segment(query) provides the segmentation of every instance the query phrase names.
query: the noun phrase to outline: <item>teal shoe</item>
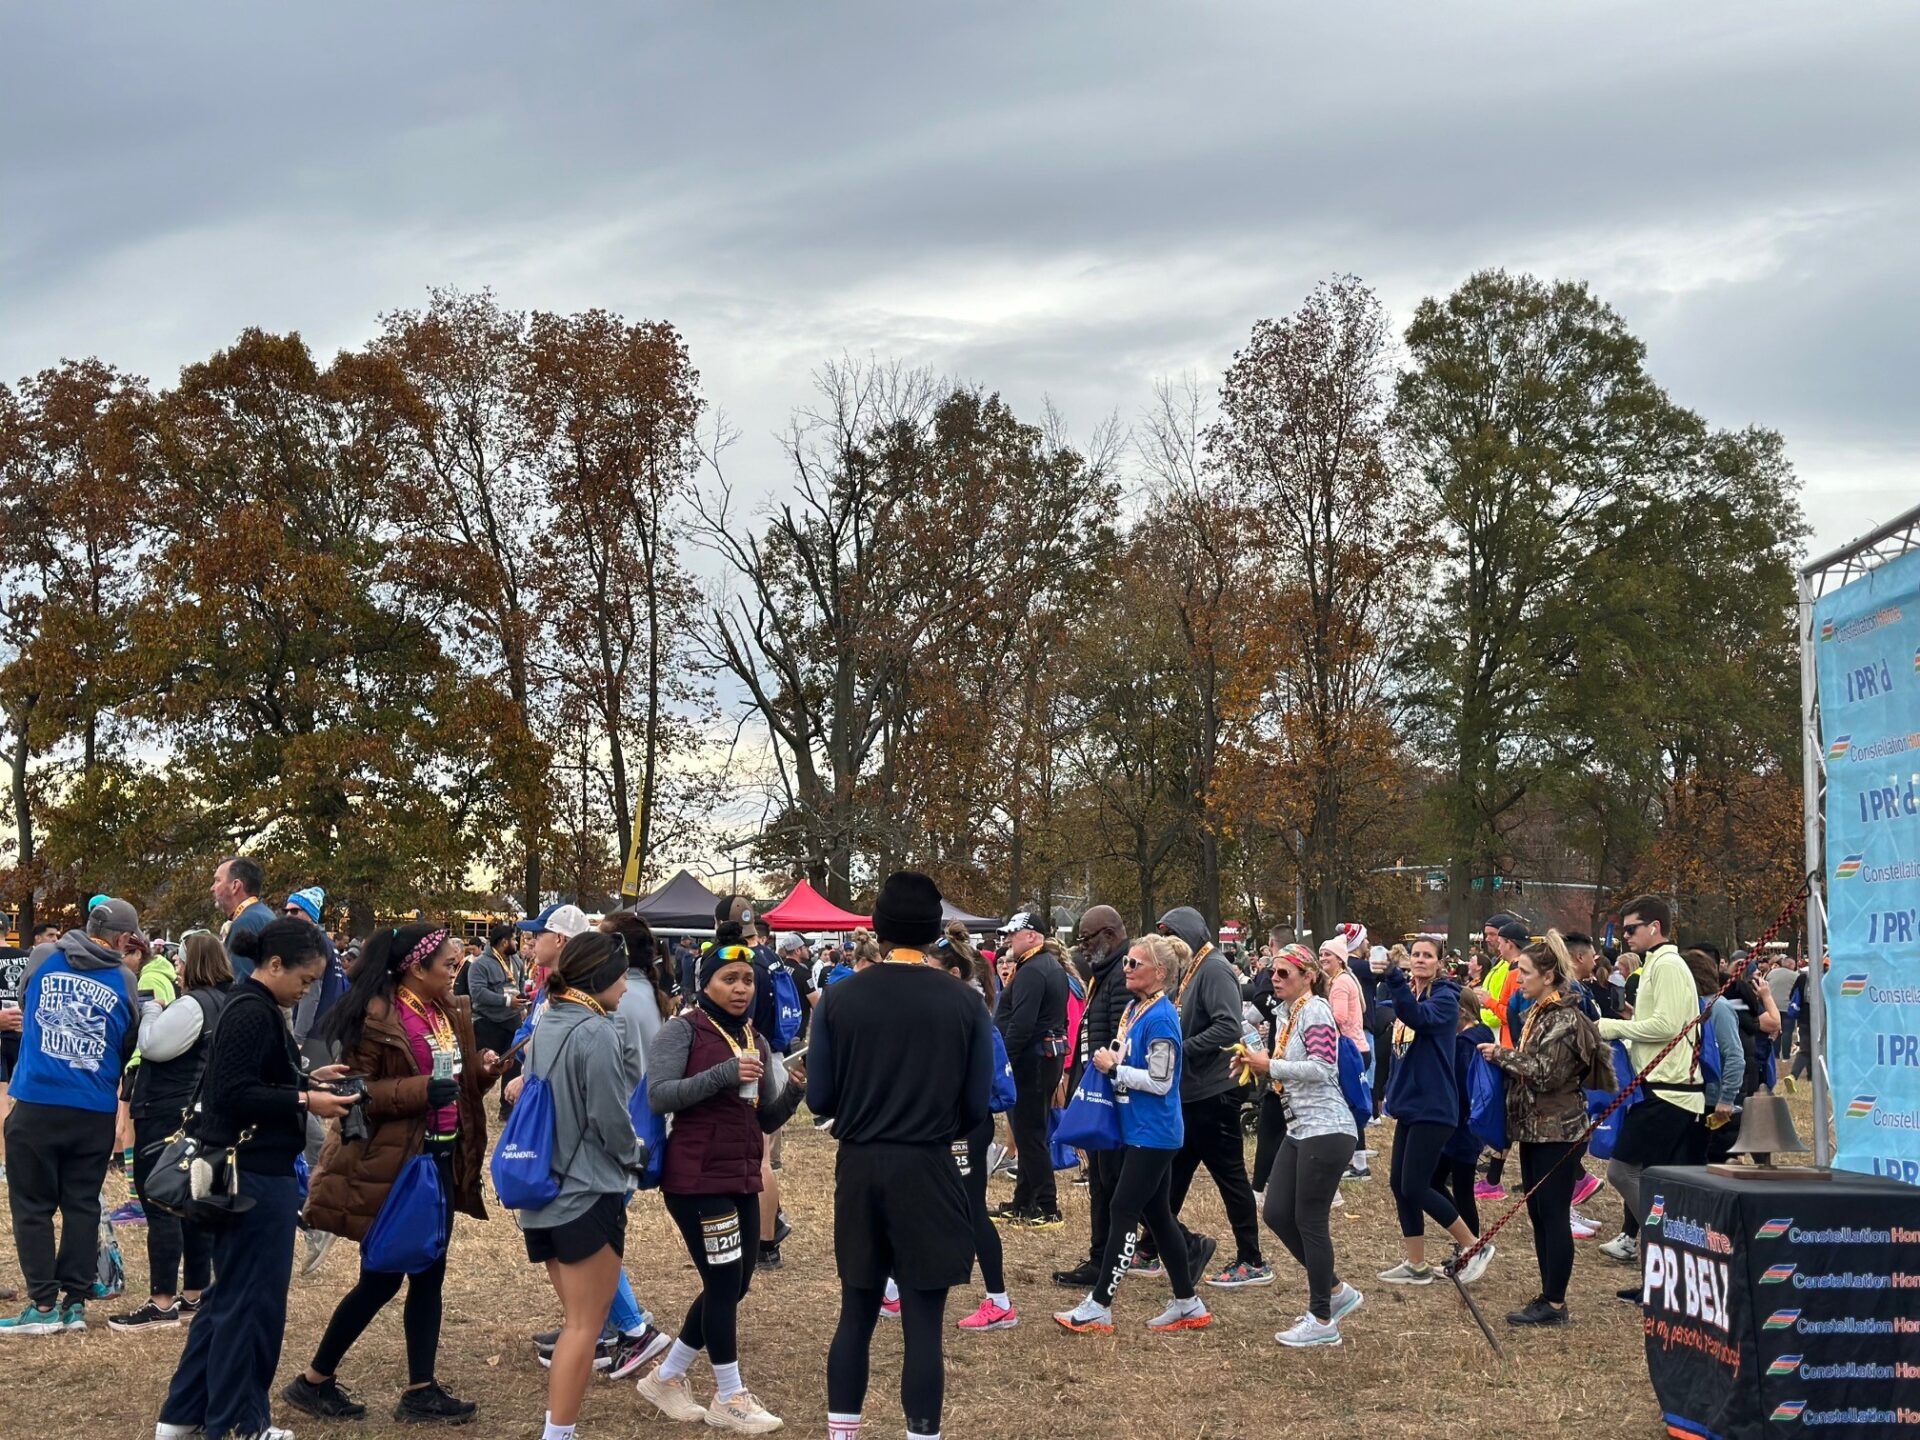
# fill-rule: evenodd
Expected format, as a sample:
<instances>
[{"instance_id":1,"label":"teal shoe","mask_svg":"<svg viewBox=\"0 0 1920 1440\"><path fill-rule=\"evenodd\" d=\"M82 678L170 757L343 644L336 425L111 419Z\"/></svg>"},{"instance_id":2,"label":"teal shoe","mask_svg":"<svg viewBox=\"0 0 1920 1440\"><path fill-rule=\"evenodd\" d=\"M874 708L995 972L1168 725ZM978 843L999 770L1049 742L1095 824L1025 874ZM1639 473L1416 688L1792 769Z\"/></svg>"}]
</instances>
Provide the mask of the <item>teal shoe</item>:
<instances>
[{"instance_id":1,"label":"teal shoe","mask_svg":"<svg viewBox=\"0 0 1920 1440\"><path fill-rule=\"evenodd\" d=\"M61 1328L69 1332L85 1332L88 1328L84 1302L70 1302L61 1309Z\"/></svg>"},{"instance_id":2,"label":"teal shoe","mask_svg":"<svg viewBox=\"0 0 1920 1440\"><path fill-rule=\"evenodd\" d=\"M30 1303L18 1315L0 1317L0 1335L29 1335L36 1336L60 1333L65 1328L62 1315L57 1309L43 1309Z\"/></svg>"}]
</instances>

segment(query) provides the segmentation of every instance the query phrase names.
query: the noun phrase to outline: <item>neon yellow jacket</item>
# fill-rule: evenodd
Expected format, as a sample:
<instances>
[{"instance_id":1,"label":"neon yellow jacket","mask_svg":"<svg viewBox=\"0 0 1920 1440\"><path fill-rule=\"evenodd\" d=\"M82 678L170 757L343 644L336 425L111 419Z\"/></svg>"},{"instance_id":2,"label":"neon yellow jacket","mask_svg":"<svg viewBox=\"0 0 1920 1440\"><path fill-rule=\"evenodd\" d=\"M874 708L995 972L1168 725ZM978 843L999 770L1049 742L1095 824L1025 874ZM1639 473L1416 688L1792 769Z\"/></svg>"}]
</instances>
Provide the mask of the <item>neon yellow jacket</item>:
<instances>
[{"instance_id":1,"label":"neon yellow jacket","mask_svg":"<svg viewBox=\"0 0 1920 1440\"><path fill-rule=\"evenodd\" d=\"M1668 941L1646 955L1632 1019L1603 1019L1597 1023L1603 1040L1623 1039L1637 1074L1682 1028L1700 1014L1700 999L1691 970L1674 945ZM1657 1097L1684 1110L1703 1114L1706 1102L1695 1060L1701 1043L1696 1030L1692 1038L1675 1047L1648 1077L1648 1085ZM1693 1086L1692 1090L1662 1090L1660 1085Z\"/></svg>"}]
</instances>

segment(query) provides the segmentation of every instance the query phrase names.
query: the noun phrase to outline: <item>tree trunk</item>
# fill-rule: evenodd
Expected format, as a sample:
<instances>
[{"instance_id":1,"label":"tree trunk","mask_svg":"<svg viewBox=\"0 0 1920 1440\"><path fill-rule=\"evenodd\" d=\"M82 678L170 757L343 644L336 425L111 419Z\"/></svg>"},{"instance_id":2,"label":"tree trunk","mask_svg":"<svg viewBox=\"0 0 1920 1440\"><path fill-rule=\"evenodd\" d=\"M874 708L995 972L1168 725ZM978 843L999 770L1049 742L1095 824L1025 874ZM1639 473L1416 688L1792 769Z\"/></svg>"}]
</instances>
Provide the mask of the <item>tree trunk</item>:
<instances>
[{"instance_id":1,"label":"tree trunk","mask_svg":"<svg viewBox=\"0 0 1920 1440\"><path fill-rule=\"evenodd\" d=\"M35 845L28 778L28 764L31 754L30 719L37 697L29 696L23 702L19 713L12 759L12 795L20 868L31 876L35 857ZM35 885L29 884L24 888L18 909L17 929L23 945L30 945L36 918Z\"/></svg>"}]
</instances>

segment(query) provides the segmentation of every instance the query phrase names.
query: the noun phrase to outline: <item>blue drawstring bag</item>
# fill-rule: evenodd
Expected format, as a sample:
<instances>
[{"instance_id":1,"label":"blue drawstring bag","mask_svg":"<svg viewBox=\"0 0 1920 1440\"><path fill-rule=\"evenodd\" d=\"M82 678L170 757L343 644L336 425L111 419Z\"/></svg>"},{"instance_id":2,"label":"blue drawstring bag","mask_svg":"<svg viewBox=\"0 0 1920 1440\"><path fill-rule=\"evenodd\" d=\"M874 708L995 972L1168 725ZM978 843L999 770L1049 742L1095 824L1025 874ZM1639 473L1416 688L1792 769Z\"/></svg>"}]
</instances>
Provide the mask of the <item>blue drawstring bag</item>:
<instances>
[{"instance_id":1,"label":"blue drawstring bag","mask_svg":"<svg viewBox=\"0 0 1920 1440\"><path fill-rule=\"evenodd\" d=\"M1017 1099L1017 1091L1013 1074L1002 1037L997 1026L990 1026L995 1070L990 1093L989 1109L994 1114L1004 1113L1012 1109Z\"/></svg>"},{"instance_id":2,"label":"blue drawstring bag","mask_svg":"<svg viewBox=\"0 0 1920 1440\"><path fill-rule=\"evenodd\" d=\"M294 1174L299 1186L300 1195L304 1203L310 1193L311 1171L304 1154L295 1156L294 1167Z\"/></svg>"},{"instance_id":3,"label":"blue drawstring bag","mask_svg":"<svg viewBox=\"0 0 1920 1440\"><path fill-rule=\"evenodd\" d=\"M1498 1152L1508 1149L1506 1099L1506 1078L1504 1072L1476 1051L1469 1065L1469 1129L1485 1144Z\"/></svg>"},{"instance_id":4,"label":"blue drawstring bag","mask_svg":"<svg viewBox=\"0 0 1920 1440\"><path fill-rule=\"evenodd\" d=\"M778 962L768 967L771 982L770 986L775 1005L775 1023L772 1035L768 1037L775 1053L786 1054L800 1035L804 1019L804 1012L797 986L790 969L784 962Z\"/></svg>"},{"instance_id":5,"label":"blue drawstring bag","mask_svg":"<svg viewBox=\"0 0 1920 1440\"><path fill-rule=\"evenodd\" d=\"M1696 1067L1707 1084L1717 1089L1724 1073L1721 1049L1709 1012L1717 997L1706 997L1700 1001L1700 1014L1707 1017L1701 1022L1696 1032Z\"/></svg>"},{"instance_id":6,"label":"blue drawstring bag","mask_svg":"<svg viewBox=\"0 0 1920 1440\"><path fill-rule=\"evenodd\" d=\"M448 1244L446 1199L436 1163L424 1154L415 1157L404 1167L362 1242L362 1266L369 1272L414 1275L429 1268L444 1255Z\"/></svg>"},{"instance_id":7,"label":"blue drawstring bag","mask_svg":"<svg viewBox=\"0 0 1920 1440\"><path fill-rule=\"evenodd\" d=\"M1373 1109L1372 1095L1367 1082L1367 1059L1351 1039L1341 1035L1338 1042L1338 1071L1343 1096L1351 1110L1370 1115Z\"/></svg>"},{"instance_id":8,"label":"blue drawstring bag","mask_svg":"<svg viewBox=\"0 0 1920 1440\"><path fill-rule=\"evenodd\" d=\"M554 1171L555 1118L552 1091L544 1075L526 1072L521 1096L512 1109L493 1156L489 1172L502 1205L515 1210L539 1210L551 1203L559 1194L560 1182ZM578 1025L563 1038L551 1069L557 1069L566 1044L577 1030Z\"/></svg>"},{"instance_id":9,"label":"blue drawstring bag","mask_svg":"<svg viewBox=\"0 0 1920 1440\"><path fill-rule=\"evenodd\" d=\"M1613 1041L1610 1046L1616 1081L1616 1090L1585 1090L1588 1113L1592 1117L1602 1114L1613 1102L1617 1094L1631 1084L1634 1078L1634 1071L1623 1042ZM1596 1159L1608 1161L1613 1155L1626 1114L1641 1098L1640 1090L1634 1089L1618 1109L1593 1131L1588 1142L1588 1153Z\"/></svg>"},{"instance_id":10,"label":"blue drawstring bag","mask_svg":"<svg viewBox=\"0 0 1920 1440\"><path fill-rule=\"evenodd\" d=\"M1056 1171L1076 1168L1080 1162L1078 1153L1072 1145L1060 1141L1057 1137L1059 1128L1065 1114L1063 1109L1051 1109L1049 1113L1049 1155L1050 1167Z\"/></svg>"},{"instance_id":11,"label":"blue drawstring bag","mask_svg":"<svg viewBox=\"0 0 1920 1440\"><path fill-rule=\"evenodd\" d=\"M647 1080L644 1075L630 1098L628 1111L635 1133L646 1148L647 1158L645 1172L638 1180L638 1188L643 1190L656 1188L660 1183L667 1140L667 1117L654 1113L649 1105Z\"/></svg>"},{"instance_id":12,"label":"blue drawstring bag","mask_svg":"<svg viewBox=\"0 0 1920 1440\"><path fill-rule=\"evenodd\" d=\"M1122 1143L1121 1124L1110 1077L1089 1064L1067 1107L1060 1113L1060 1120L1054 1135L1055 1142L1072 1150L1099 1151L1118 1149ZM1065 1168L1056 1162L1055 1168Z\"/></svg>"}]
</instances>

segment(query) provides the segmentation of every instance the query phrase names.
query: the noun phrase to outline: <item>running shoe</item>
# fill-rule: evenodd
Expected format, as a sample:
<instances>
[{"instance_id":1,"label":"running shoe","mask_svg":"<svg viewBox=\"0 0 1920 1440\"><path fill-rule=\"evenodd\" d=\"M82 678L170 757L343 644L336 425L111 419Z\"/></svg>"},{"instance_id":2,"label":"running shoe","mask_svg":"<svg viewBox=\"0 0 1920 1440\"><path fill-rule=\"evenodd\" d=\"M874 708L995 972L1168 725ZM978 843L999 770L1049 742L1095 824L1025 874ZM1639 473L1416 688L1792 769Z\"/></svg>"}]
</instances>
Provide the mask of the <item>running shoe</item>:
<instances>
[{"instance_id":1,"label":"running shoe","mask_svg":"<svg viewBox=\"0 0 1920 1440\"><path fill-rule=\"evenodd\" d=\"M776 1213L776 1223L773 1243L777 1246L784 1242L793 1233L793 1228L784 1211L782 1210Z\"/></svg>"},{"instance_id":2,"label":"running shoe","mask_svg":"<svg viewBox=\"0 0 1920 1440\"><path fill-rule=\"evenodd\" d=\"M1026 1207L1017 1205L1010 1200L988 1210L988 1218L996 1223L1007 1224L1024 1224L1032 1212Z\"/></svg>"},{"instance_id":3,"label":"running shoe","mask_svg":"<svg viewBox=\"0 0 1920 1440\"><path fill-rule=\"evenodd\" d=\"M1470 1284L1477 1281L1484 1275L1496 1253L1496 1247L1489 1242L1480 1246L1466 1263L1458 1272L1462 1284Z\"/></svg>"},{"instance_id":4,"label":"running shoe","mask_svg":"<svg viewBox=\"0 0 1920 1440\"><path fill-rule=\"evenodd\" d=\"M990 1141L987 1152L987 1164L989 1179L1000 1174L1010 1165L1010 1153L1004 1145Z\"/></svg>"},{"instance_id":5,"label":"running shoe","mask_svg":"<svg viewBox=\"0 0 1920 1440\"><path fill-rule=\"evenodd\" d=\"M16 1335L37 1336L57 1334L64 1329L63 1317L57 1308L43 1309L30 1303L18 1314L0 1318L0 1335Z\"/></svg>"},{"instance_id":6,"label":"running shoe","mask_svg":"<svg viewBox=\"0 0 1920 1440\"><path fill-rule=\"evenodd\" d=\"M608 1370L612 1366L614 1349L620 1337L617 1331L604 1331L597 1342L592 1367L595 1372ZM539 1342L543 1337L535 1336L539 1362L542 1368L550 1369L553 1350L552 1345L541 1346Z\"/></svg>"},{"instance_id":7,"label":"running shoe","mask_svg":"<svg viewBox=\"0 0 1920 1440\"><path fill-rule=\"evenodd\" d=\"M777 1270L782 1269L784 1263L779 1243L762 1243L759 1246L756 1269Z\"/></svg>"},{"instance_id":8,"label":"running shoe","mask_svg":"<svg viewBox=\"0 0 1920 1440\"><path fill-rule=\"evenodd\" d=\"M321 1264L336 1238L334 1234L309 1227L301 1232L304 1252L298 1272L301 1277L312 1275Z\"/></svg>"},{"instance_id":9,"label":"running shoe","mask_svg":"<svg viewBox=\"0 0 1920 1440\"><path fill-rule=\"evenodd\" d=\"M709 1427L751 1434L763 1434L779 1430L783 1425L783 1420L767 1411L750 1392L743 1390L732 1396L724 1398L716 1395L705 1412L705 1420Z\"/></svg>"},{"instance_id":10,"label":"running shoe","mask_svg":"<svg viewBox=\"0 0 1920 1440\"><path fill-rule=\"evenodd\" d=\"M69 1332L85 1332L88 1328L86 1317L86 1310L84 1302L75 1301L64 1304L61 1311L62 1329Z\"/></svg>"},{"instance_id":11,"label":"running shoe","mask_svg":"<svg viewBox=\"0 0 1920 1440\"><path fill-rule=\"evenodd\" d=\"M1348 1283L1343 1282L1339 1289L1334 1292L1331 1298L1330 1322L1336 1326L1348 1315L1360 1308L1364 1301L1364 1295Z\"/></svg>"},{"instance_id":12,"label":"running shoe","mask_svg":"<svg viewBox=\"0 0 1920 1440\"><path fill-rule=\"evenodd\" d=\"M1483 1180L1475 1181L1474 1190L1474 1198L1479 1201L1486 1201L1503 1199L1507 1193L1502 1186Z\"/></svg>"},{"instance_id":13,"label":"running shoe","mask_svg":"<svg viewBox=\"0 0 1920 1440\"><path fill-rule=\"evenodd\" d=\"M204 1297L200 1299L191 1298L181 1294L175 1300L180 1310L182 1320L189 1322L199 1313L202 1306Z\"/></svg>"},{"instance_id":14,"label":"running shoe","mask_svg":"<svg viewBox=\"0 0 1920 1440\"><path fill-rule=\"evenodd\" d=\"M1165 1275L1164 1264L1158 1256L1137 1251L1128 1263L1127 1274L1150 1278L1159 1278ZM1091 1284L1098 1279L1097 1266L1088 1266L1094 1278L1087 1283Z\"/></svg>"},{"instance_id":15,"label":"running shoe","mask_svg":"<svg viewBox=\"0 0 1920 1440\"><path fill-rule=\"evenodd\" d=\"M392 1414L398 1423L438 1423L457 1426L470 1422L477 1414L477 1404L454 1397L434 1380L422 1387L405 1391Z\"/></svg>"},{"instance_id":16,"label":"running shoe","mask_svg":"<svg viewBox=\"0 0 1920 1440\"><path fill-rule=\"evenodd\" d=\"M688 1378L683 1376L673 1380L660 1378L657 1365L637 1382L636 1392L672 1420L683 1422L697 1422L706 1419L708 1409L693 1398Z\"/></svg>"},{"instance_id":17,"label":"running shoe","mask_svg":"<svg viewBox=\"0 0 1920 1440\"><path fill-rule=\"evenodd\" d=\"M631 1335L623 1334L616 1339L610 1351L607 1378L615 1380L625 1379L662 1354L672 1345L672 1338L650 1325L645 1325L638 1333Z\"/></svg>"},{"instance_id":18,"label":"running shoe","mask_svg":"<svg viewBox=\"0 0 1920 1440\"><path fill-rule=\"evenodd\" d=\"M121 1332L128 1332L161 1328L178 1328L182 1321L182 1308L178 1300L171 1307L160 1307L150 1300L131 1312L111 1317L107 1321L109 1329Z\"/></svg>"},{"instance_id":19,"label":"running shoe","mask_svg":"<svg viewBox=\"0 0 1920 1440\"><path fill-rule=\"evenodd\" d=\"M204 1426L190 1426L170 1424L166 1422L156 1422L153 1440L204 1440L205 1434Z\"/></svg>"},{"instance_id":20,"label":"running shoe","mask_svg":"<svg viewBox=\"0 0 1920 1440\"><path fill-rule=\"evenodd\" d=\"M1206 1283L1214 1288L1234 1289L1268 1285L1274 1282L1274 1274L1271 1267L1263 1263L1256 1264L1240 1261L1223 1269L1206 1279Z\"/></svg>"},{"instance_id":21,"label":"running shoe","mask_svg":"<svg viewBox=\"0 0 1920 1440\"><path fill-rule=\"evenodd\" d=\"M1019 1222L1028 1228L1047 1230L1061 1228L1065 1225L1064 1215L1057 1208L1046 1210L1035 1209L1028 1212L1023 1220Z\"/></svg>"},{"instance_id":22,"label":"running shoe","mask_svg":"<svg viewBox=\"0 0 1920 1440\"><path fill-rule=\"evenodd\" d=\"M1637 1238L1622 1233L1598 1247L1598 1253L1609 1259L1622 1264L1637 1265L1640 1259Z\"/></svg>"},{"instance_id":23,"label":"running shoe","mask_svg":"<svg viewBox=\"0 0 1920 1440\"><path fill-rule=\"evenodd\" d=\"M1015 1309L998 1307L991 1299L983 1300L974 1313L959 1320L957 1325L960 1330L972 1333L981 1333L1015 1328L1019 1322Z\"/></svg>"},{"instance_id":24,"label":"running shoe","mask_svg":"<svg viewBox=\"0 0 1920 1440\"><path fill-rule=\"evenodd\" d=\"M1342 1192L1336 1189L1331 1201L1331 1208L1337 1208L1344 1207L1347 1203Z\"/></svg>"},{"instance_id":25,"label":"running shoe","mask_svg":"<svg viewBox=\"0 0 1920 1440\"><path fill-rule=\"evenodd\" d=\"M900 1300L896 1299L889 1300L883 1299L879 1312L880 1318L897 1320L901 1318L902 1309Z\"/></svg>"},{"instance_id":26,"label":"running shoe","mask_svg":"<svg viewBox=\"0 0 1920 1440\"><path fill-rule=\"evenodd\" d=\"M1584 1204L1603 1187L1600 1178L1588 1172L1583 1171L1575 1186L1572 1199L1575 1206Z\"/></svg>"},{"instance_id":27,"label":"running shoe","mask_svg":"<svg viewBox=\"0 0 1920 1440\"><path fill-rule=\"evenodd\" d=\"M1275 1335L1278 1344L1292 1348L1306 1348L1324 1346L1339 1346L1342 1342L1337 1322L1331 1321L1324 1323L1309 1314L1299 1317L1292 1327Z\"/></svg>"},{"instance_id":28,"label":"running shoe","mask_svg":"<svg viewBox=\"0 0 1920 1440\"><path fill-rule=\"evenodd\" d=\"M1212 1237L1204 1235L1192 1236L1190 1247L1190 1273L1197 1276L1208 1273L1209 1267L1218 1249L1218 1242Z\"/></svg>"},{"instance_id":29,"label":"running shoe","mask_svg":"<svg viewBox=\"0 0 1920 1440\"><path fill-rule=\"evenodd\" d=\"M1197 1296L1185 1301L1174 1299L1165 1310L1147 1322L1147 1329L1157 1332L1167 1333L1208 1328L1214 1318Z\"/></svg>"},{"instance_id":30,"label":"running shoe","mask_svg":"<svg viewBox=\"0 0 1920 1440\"><path fill-rule=\"evenodd\" d=\"M1624 1303L1639 1307L1643 1305L1644 1298L1642 1288L1637 1285L1622 1289L1616 1292L1618 1299Z\"/></svg>"},{"instance_id":31,"label":"running shoe","mask_svg":"<svg viewBox=\"0 0 1920 1440\"><path fill-rule=\"evenodd\" d=\"M1562 1327L1570 1324L1570 1313L1565 1305L1554 1306L1542 1297L1535 1299L1520 1311L1508 1313L1505 1318L1508 1325L1516 1327Z\"/></svg>"},{"instance_id":32,"label":"running shoe","mask_svg":"<svg viewBox=\"0 0 1920 1440\"><path fill-rule=\"evenodd\" d=\"M1089 1297L1071 1311L1056 1312L1053 1317L1057 1324L1071 1332L1084 1334L1088 1333L1113 1334L1114 1328L1110 1308L1097 1304Z\"/></svg>"},{"instance_id":33,"label":"running shoe","mask_svg":"<svg viewBox=\"0 0 1920 1440\"><path fill-rule=\"evenodd\" d=\"M298 1374L282 1389L280 1398L292 1408L321 1419L361 1419L367 1414L367 1406L356 1401L332 1376L317 1385L308 1381L304 1374Z\"/></svg>"},{"instance_id":34,"label":"running shoe","mask_svg":"<svg viewBox=\"0 0 1920 1440\"><path fill-rule=\"evenodd\" d=\"M1098 1281L1098 1267L1096 1262L1089 1260L1072 1269L1053 1272L1053 1283L1064 1287L1085 1290L1089 1289Z\"/></svg>"},{"instance_id":35,"label":"running shoe","mask_svg":"<svg viewBox=\"0 0 1920 1440\"><path fill-rule=\"evenodd\" d=\"M1576 1208L1570 1211L1570 1229L1574 1239L1592 1239L1598 1232L1598 1226L1596 1222L1585 1216Z\"/></svg>"},{"instance_id":36,"label":"running shoe","mask_svg":"<svg viewBox=\"0 0 1920 1440\"><path fill-rule=\"evenodd\" d=\"M146 1224L146 1217L142 1203L137 1199L130 1199L115 1208L107 1217L112 1224L141 1225Z\"/></svg>"},{"instance_id":37,"label":"running shoe","mask_svg":"<svg viewBox=\"0 0 1920 1440\"><path fill-rule=\"evenodd\" d=\"M1364 1160L1357 1157L1351 1162L1341 1179L1353 1181L1363 1181L1371 1179L1371 1172Z\"/></svg>"},{"instance_id":38,"label":"running shoe","mask_svg":"<svg viewBox=\"0 0 1920 1440\"><path fill-rule=\"evenodd\" d=\"M1431 1284L1435 1276L1434 1268L1425 1264L1416 1265L1408 1261L1404 1261L1390 1269L1378 1273L1378 1278L1384 1282L1393 1284L1425 1286Z\"/></svg>"}]
</instances>

